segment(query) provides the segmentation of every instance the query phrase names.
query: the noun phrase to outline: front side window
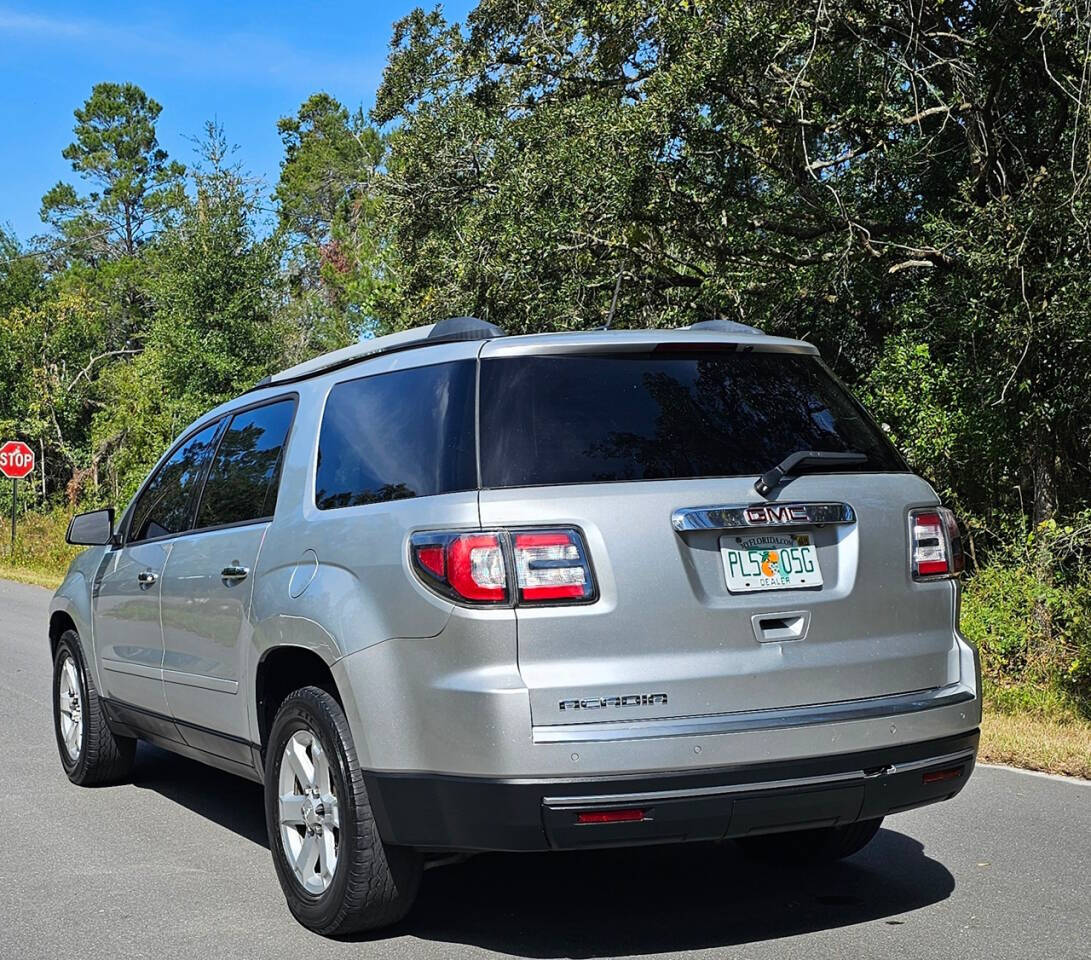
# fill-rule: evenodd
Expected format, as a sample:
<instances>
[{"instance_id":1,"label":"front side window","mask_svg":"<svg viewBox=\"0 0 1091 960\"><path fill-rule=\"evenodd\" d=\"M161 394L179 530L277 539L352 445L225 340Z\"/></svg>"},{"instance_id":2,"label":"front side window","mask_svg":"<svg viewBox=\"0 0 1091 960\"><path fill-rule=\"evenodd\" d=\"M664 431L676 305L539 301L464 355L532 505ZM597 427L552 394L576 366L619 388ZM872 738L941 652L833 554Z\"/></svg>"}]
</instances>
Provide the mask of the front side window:
<instances>
[{"instance_id":1,"label":"front side window","mask_svg":"<svg viewBox=\"0 0 1091 960\"><path fill-rule=\"evenodd\" d=\"M296 402L292 399L287 399L236 414L221 439L211 466L198 512L196 526L202 528L244 522L271 517L275 511L284 443L293 417Z\"/></svg>"},{"instance_id":2,"label":"front side window","mask_svg":"<svg viewBox=\"0 0 1091 960\"><path fill-rule=\"evenodd\" d=\"M859 452L867 460L847 468L865 473L907 470L889 441L816 357L786 353L731 350L674 351L661 348L649 354L597 354L500 358L481 362L481 478L483 487L494 487L749 475L764 473L796 451Z\"/></svg>"},{"instance_id":3,"label":"front side window","mask_svg":"<svg viewBox=\"0 0 1091 960\"><path fill-rule=\"evenodd\" d=\"M211 457L220 422L207 427L181 445L157 471L144 489L134 508L127 541L134 542L182 533L190 528L196 491L202 474Z\"/></svg>"},{"instance_id":4,"label":"front side window","mask_svg":"<svg viewBox=\"0 0 1091 960\"><path fill-rule=\"evenodd\" d=\"M472 489L476 486L476 465L474 420L475 361L465 360L380 374L337 384L330 391L320 431L315 497L319 510L390 501Z\"/></svg>"}]
</instances>

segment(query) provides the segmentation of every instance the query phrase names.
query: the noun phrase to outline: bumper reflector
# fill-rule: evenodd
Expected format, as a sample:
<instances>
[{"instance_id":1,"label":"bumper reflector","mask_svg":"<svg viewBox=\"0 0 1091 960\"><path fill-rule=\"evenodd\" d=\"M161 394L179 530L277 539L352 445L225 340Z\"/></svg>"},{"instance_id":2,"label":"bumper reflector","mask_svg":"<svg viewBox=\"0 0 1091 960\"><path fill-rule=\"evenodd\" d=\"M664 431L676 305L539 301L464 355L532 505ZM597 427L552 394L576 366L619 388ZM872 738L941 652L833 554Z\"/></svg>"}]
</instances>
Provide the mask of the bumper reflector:
<instances>
[{"instance_id":1,"label":"bumper reflector","mask_svg":"<svg viewBox=\"0 0 1091 960\"><path fill-rule=\"evenodd\" d=\"M622 809L624 810L591 811L578 813L576 823L581 824L595 824L644 821L645 817L645 811L638 809Z\"/></svg>"},{"instance_id":2,"label":"bumper reflector","mask_svg":"<svg viewBox=\"0 0 1091 960\"><path fill-rule=\"evenodd\" d=\"M942 770L926 772L922 776L922 783L927 785L956 779L962 776L963 769L961 766Z\"/></svg>"}]
</instances>

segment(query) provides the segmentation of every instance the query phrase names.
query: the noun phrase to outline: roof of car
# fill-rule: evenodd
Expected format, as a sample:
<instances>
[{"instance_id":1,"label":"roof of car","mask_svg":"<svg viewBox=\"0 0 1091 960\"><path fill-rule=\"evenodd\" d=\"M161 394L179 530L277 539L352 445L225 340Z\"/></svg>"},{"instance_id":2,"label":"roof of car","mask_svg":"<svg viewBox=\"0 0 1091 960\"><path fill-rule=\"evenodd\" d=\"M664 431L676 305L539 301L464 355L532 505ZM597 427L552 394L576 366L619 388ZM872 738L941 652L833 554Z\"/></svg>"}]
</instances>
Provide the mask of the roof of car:
<instances>
[{"instance_id":1,"label":"roof of car","mask_svg":"<svg viewBox=\"0 0 1091 960\"><path fill-rule=\"evenodd\" d=\"M770 336L756 328L725 320L708 321L677 329L621 329L524 334L508 336L498 327L475 318L459 317L379 337L364 339L347 347L316 357L267 377L252 388L256 389L297 382L383 354L444 343L472 340L489 341L481 356L495 356L607 349L638 350L664 344L693 345L699 343L730 343L751 349L817 354L817 348L803 341Z\"/></svg>"}]
</instances>

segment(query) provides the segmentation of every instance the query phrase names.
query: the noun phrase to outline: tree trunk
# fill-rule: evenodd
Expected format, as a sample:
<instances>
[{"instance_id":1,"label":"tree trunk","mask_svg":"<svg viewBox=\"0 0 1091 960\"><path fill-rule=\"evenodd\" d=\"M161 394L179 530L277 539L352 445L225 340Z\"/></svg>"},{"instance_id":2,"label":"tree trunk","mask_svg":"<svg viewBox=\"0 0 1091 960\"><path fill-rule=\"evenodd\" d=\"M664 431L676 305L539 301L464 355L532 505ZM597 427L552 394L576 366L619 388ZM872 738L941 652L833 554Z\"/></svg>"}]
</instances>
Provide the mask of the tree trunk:
<instances>
[{"instance_id":1,"label":"tree trunk","mask_svg":"<svg viewBox=\"0 0 1091 960\"><path fill-rule=\"evenodd\" d=\"M130 206L126 203L124 216L125 222L125 238L126 252L129 256L133 256L135 252L135 240L132 222L132 215Z\"/></svg>"},{"instance_id":2,"label":"tree trunk","mask_svg":"<svg viewBox=\"0 0 1091 960\"><path fill-rule=\"evenodd\" d=\"M1033 489L1032 520L1035 529L1042 523L1054 518L1057 508L1055 482L1055 458L1051 436L1043 436L1041 444L1035 444L1032 450L1032 459L1031 464Z\"/></svg>"}]
</instances>

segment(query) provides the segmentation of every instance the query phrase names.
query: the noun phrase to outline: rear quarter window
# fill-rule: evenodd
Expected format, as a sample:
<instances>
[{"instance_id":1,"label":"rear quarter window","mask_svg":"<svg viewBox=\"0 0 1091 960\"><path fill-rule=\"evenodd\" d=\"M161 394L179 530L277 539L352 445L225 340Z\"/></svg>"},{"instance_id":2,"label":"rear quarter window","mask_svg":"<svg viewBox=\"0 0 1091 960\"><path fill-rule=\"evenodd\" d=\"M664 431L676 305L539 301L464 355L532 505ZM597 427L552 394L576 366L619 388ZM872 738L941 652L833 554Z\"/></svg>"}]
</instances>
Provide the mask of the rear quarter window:
<instances>
[{"instance_id":1,"label":"rear quarter window","mask_svg":"<svg viewBox=\"0 0 1091 960\"><path fill-rule=\"evenodd\" d=\"M315 505L324 510L467 490L476 488L475 409L475 361L465 360L379 374L336 384L330 391L321 425L315 488Z\"/></svg>"},{"instance_id":2,"label":"rear quarter window","mask_svg":"<svg viewBox=\"0 0 1091 960\"><path fill-rule=\"evenodd\" d=\"M905 464L878 427L815 356L731 349L726 351L510 357L482 361L481 381L481 478L483 487L493 487L748 475L760 475L797 450L865 453L867 461L851 469L867 472L906 471Z\"/></svg>"}]
</instances>

